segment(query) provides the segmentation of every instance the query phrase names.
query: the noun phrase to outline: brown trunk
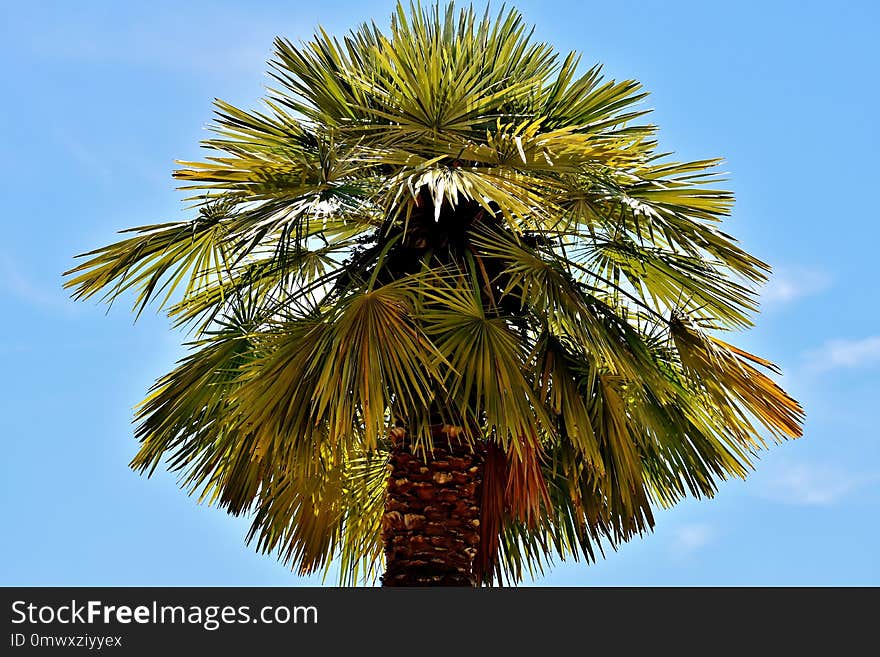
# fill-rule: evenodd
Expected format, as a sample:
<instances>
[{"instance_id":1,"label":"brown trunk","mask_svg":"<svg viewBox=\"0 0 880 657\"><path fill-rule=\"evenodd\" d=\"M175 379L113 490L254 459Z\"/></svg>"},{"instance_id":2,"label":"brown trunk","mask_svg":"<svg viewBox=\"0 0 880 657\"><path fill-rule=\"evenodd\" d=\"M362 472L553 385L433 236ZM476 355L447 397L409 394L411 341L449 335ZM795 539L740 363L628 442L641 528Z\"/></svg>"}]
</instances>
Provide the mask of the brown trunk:
<instances>
[{"instance_id":1,"label":"brown trunk","mask_svg":"<svg viewBox=\"0 0 880 657\"><path fill-rule=\"evenodd\" d=\"M483 455L464 441L445 432L439 426L433 433L433 452L426 458L423 452L415 453L401 429L393 441L382 528L386 569L382 579L383 586L476 586L478 582L474 572L474 561L480 541L480 489L483 467Z\"/></svg>"}]
</instances>

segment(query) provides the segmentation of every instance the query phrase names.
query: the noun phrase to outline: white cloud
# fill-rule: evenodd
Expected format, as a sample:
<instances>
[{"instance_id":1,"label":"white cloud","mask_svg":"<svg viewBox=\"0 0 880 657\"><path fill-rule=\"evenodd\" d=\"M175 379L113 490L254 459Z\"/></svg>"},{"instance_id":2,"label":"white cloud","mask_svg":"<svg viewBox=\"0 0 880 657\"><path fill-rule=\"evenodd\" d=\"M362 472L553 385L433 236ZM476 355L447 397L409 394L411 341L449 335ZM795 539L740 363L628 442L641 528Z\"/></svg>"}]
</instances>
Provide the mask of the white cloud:
<instances>
[{"instance_id":1,"label":"white cloud","mask_svg":"<svg viewBox=\"0 0 880 657\"><path fill-rule=\"evenodd\" d=\"M831 283L831 278L823 271L799 267L795 268L781 269L773 275L771 279L763 289L761 293L761 301L769 305L790 303L798 299L817 294L827 289Z\"/></svg>"},{"instance_id":2,"label":"white cloud","mask_svg":"<svg viewBox=\"0 0 880 657\"><path fill-rule=\"evenodd\" d=\"M712 542L716 537L716 532L712 527L706 524L687 524L678 527L674 530L672 542L670 546L674 556L681 557L687 556L703 548Z\"/></svg>"},{"instance_id":3,"label":"white cloud","mask_svg":"<svg viewBox=\"0 0 880 657\"><path fill-rule=\"evenodd\" d=\"M87 171L89 174L107 184L112 179L112 171L105 158L101 157L71 135L67 133L57 133L57 143L65 148L73 160L78 164L80 169Z\"/></svg>"},{"instance_id":4,"label":"white cloud","mask_svg":"<svg viewBox=\"0 0 880 657\"><path fill-rule=\"evenodd\" d=\"M837 466L799 463L786 463L772 472L766 473L760 480L758 488L762 496L773 501L802 506L831 506L863 487L878 481L878 477L854 473Z\"/></svg>"},{"instance_id":5,"label":"white cloud","mask_svg":"<svg viewBox=\"0 0 880 657\"><path fill-rule=\"evenodd\" d=\"M806 353L806 368L811 371L816 372L842 368L866 367L880 363L880 336L871 336L860 339L836 339L828 341L821 348Z\"/></svg>"},{"instance_id":6,"label":"white cloud","mask_svg":"<svg viewBox=\"0 0 880 657\"><path fill-rule=\"evenodd\" d=\"M65 294L61 289L60 278L57 290L50 290L36 284L25 275L13 261L13 260L4 254L0 253L0 292L4 292L23 301L30 305L40 307L54 311L72 312L73 306Z\"/></svg>"},{"instance_id":7,"label":"white cloud","mask_svg":"<svg viewBox=\"0 0 880 657\"><path fill-rule=\"evenodd\" d=\"M267 19L251 15L241 16L221 13L216 16L206 16L180 9L172 22L161 15L140 14L122 17L109 15L101 18L90 16L80 19L73 17L63 23L48 19L27 41L27 48L42 57L77 61L98 62L109 61L200 75L258 75L264 71L265 64L272 52L272 42L278 28Z\"/></svg>"}]
</instances>

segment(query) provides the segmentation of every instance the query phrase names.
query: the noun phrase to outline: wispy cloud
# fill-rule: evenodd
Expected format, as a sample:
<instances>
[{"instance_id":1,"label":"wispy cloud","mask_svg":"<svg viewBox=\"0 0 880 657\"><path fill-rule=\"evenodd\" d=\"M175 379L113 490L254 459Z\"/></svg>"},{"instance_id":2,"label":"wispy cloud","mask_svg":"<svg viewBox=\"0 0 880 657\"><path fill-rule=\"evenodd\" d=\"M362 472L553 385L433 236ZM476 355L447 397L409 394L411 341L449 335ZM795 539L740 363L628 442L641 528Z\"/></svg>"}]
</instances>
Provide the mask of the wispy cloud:
<instances>
[{"instance_id":1,"label":"wispy cloud","mask_svg":"<svg viewBox=\"0 0 880 657\"><path fill-rule=\"evenodd\" d=\"M859 490L880 480L878 476L852 472L839 466L822 464L786 463L763 475L760 479L756 488L761 496L773 501L802 506L831 506Z\"/></svg>"},{"instance_id":2,"label":"wispy cloud","mask_svg":"<svg viewBox=\"0 0 880 657\"><path fill-rule=\"evenodd\" d=\"M88 173L91 177L96 178L103 183L109 183L112 177L112 171L106 159L101 157L88 147L68 133L56 131L57 143L64 148L80 169Z\"/></svg>"},{"instance_id":3,"label":"wispy cloud","mask_svg":"<svg viewBox=\"0 0 880 657\"><path fill-rule=\"evenodd\" d=\"M687 524L677 527L674 531L672 541L670 545L670 549L673 556L679 558L688 556L702 549L714 541L718 534L712 526L705 524Z\"/></svg>"},{"instance_id":4,"label":"wispy cloud","mask_svg":"<svg viewBox=\"0 0 880 657\"><path fill-rule=\"evenodd\" d=\"M829 288L831 284L831 277L826 273L820 270L801 267L781 269L773 275L771 279L763 289L761 295L762 302L767 305L779 305L789 303L802 298L820 293Z\"/></svg>"},{"instance_id":5,"label":"wispy cloud","mask_svg":"<svg viewBox=\"0 0 880 657\"><path fill-rule=\"evenodd\" d=\"M805 356L805 370L812 372L822 372L835 369L865 367L880 364L880 336L870 336L865 338L855 339L836 339L826 342L822 347L808 352Z\"/></svg>"},{"instance_id":6,"label":"wispy cloud","mask_svg":"<svg viewBox=\"0 0 880 657\"><path fill-rule=\"evenodd\" d=\"M68 61L111 62L193 74L227 76L237 74L253 74L261 72L272 50L272 41L278 27L257 17L224 16L214 17L197 16L190 13L181 13L176 22L161 21L150 15L127 15L77 20L73 24L50 22L28 40L28 45L34 53L46 58L62 58Z\"/></svg>"},{"instance_id":7,"label":"wispy cloud","mask_svg":"<svg viewBox=\"0 0 880 657\"><path fill-rule=\"evenodd\" d=\"M69 313L73 311L73 306L60 287L56 290L45 287L35 282L23 272L19 266L7 255L0 253L0 292L23 301L29 305L58 312L59 311Z\"/></svg>"}]
</instances>

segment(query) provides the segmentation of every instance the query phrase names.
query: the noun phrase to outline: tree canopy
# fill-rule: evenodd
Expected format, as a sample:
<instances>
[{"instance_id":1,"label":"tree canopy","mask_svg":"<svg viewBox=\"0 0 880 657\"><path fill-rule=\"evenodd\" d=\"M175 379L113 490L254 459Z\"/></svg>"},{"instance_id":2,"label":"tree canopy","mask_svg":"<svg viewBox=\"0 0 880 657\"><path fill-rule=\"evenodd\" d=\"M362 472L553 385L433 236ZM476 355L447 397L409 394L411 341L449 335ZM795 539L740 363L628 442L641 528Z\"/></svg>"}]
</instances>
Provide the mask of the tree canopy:
<instances>
[{"instance_id":1,"label":"tree canopy","mask_svg":"<svg viewBox=\"0 0 880 657\"><path fill-rule=\"evenodd\" d=\"M397 6L388 32L369 22L339 40L321 31L299 46L279 37L270 65L273 83L260 111L243 110L219 100L203 162L183 162L175 176L189 192L195 219L133 228L127 238L86 254L65 283L77 298L132 298L138 314L154 299L191 337L189 354L158 382L136 412L140 448L131 466L151 474L165 459L187 490L233 514L252 515L251 541L307 574L336 560L346 582L375 579L381 562L380 526L390 432L400 426L426 447L438 417L472 441L490 442L503 458L486 477L495 501L484 513L484 581L517 581L557 557L596 559L606 549L652 528L653 506L671 506L686 496L712 496L720 480L745 476L764 441L800 436L803 410L764 373L775 366L720 339L723 332L750 327L770 266L743 250L719 225L734 205L712 159L678 163L659 149L639 82L603 79L600 67L582 68L578 54L562 55L538 40L515 9L483 14L451 6Z\"/></svg>"}]
</instances>

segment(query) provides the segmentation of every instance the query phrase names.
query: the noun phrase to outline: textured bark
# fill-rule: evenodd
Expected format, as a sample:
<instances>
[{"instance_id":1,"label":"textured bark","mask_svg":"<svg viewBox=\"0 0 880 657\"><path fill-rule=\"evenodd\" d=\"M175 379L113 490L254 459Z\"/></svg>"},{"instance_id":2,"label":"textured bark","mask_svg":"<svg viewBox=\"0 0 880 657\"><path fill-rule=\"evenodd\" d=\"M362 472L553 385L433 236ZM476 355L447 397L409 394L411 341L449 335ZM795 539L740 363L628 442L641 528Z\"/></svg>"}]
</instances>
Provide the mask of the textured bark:
<instances>
[{"instance_id":1,"label":"textured bark","mask_svg":"<svg viewBox=\"0 0 880 657\"><path fill-rule=\"evenodd\" d=\"M426 458L422 452L415 454L403 431L399 429L393 441L382 528L386 569L382 579L383 586L475 586L478 582L473 568L480 541L480 489L483 465L482 453L463 441L446 433L439 426L433 433L433 452Z\"/></svg>"}]
</instances>

